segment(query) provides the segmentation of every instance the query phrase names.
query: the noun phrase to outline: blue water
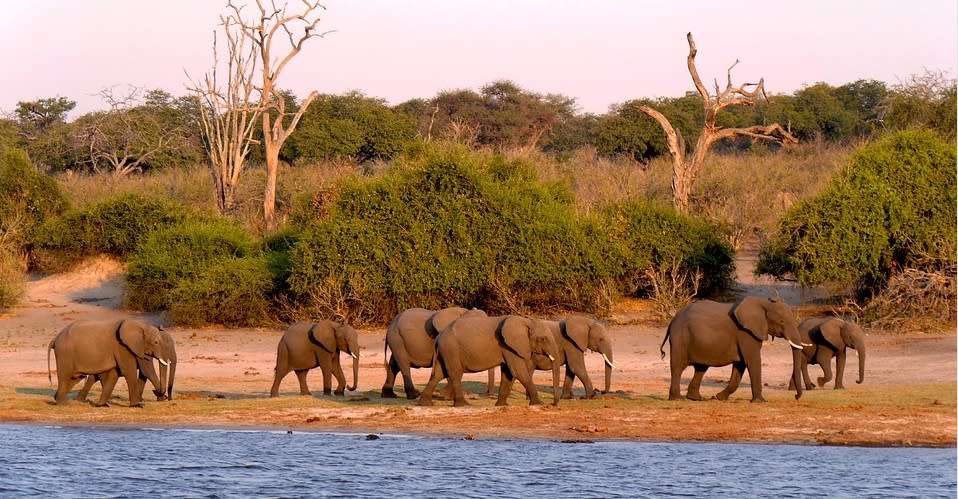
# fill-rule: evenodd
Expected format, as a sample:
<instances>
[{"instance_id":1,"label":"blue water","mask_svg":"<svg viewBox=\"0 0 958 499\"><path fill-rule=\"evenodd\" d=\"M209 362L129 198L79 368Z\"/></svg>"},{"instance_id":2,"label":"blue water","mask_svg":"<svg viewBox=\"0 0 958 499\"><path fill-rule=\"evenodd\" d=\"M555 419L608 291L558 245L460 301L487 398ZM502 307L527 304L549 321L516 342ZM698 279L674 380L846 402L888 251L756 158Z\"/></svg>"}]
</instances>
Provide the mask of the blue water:
<instances>
[{"instance_id":1,"label":"blue water","mask_svg":"<svg viewBox=\"0 0 958 499\"><path fill-rule=\"evenodd\" d=\"M369 439L363 434L266 431L72 428L0 424L0 497L438 497L754 497L956 497L956 449L824 447L820 446L613 442L577 443L525 440L470 440L392 435Z\"/></svg>"}]
</instances>

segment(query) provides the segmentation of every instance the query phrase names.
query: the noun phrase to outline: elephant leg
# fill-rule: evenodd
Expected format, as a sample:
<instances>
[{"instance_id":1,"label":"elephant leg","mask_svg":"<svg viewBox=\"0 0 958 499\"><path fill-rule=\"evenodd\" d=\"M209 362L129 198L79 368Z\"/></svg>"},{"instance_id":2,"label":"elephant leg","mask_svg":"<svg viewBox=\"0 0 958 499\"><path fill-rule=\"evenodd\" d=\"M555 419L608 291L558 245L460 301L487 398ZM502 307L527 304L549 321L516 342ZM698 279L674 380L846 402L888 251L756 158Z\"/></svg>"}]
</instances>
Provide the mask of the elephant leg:
<instances>
[{"instance_id":1,"label":"elephant leg","mask_svg":"<svg viewBox=\"0 0 958 499\"><path fill-rule=\"evenodd\" d=\"M332 375L336 378L337 384L334 394L340 396L344 396L345 392L346 380L341 364L338 352L332 356Z\"/></svg>"},{"instance_id":2,"label":"elephant leg","mask_svg":"<svg viewBox=\"0 0 958 499\"><path fill-rule=\"evenodd\" d=\"M719 400L727 400L730 396L733 393L737 390L741 381L743 373L746 367L744 362L739 361L733 363L729 381L725 389L716 394L715 398Z\"/></svg>"},{"instance_id":3,"label":"elephant leg","mask_svg":"<svg viewBox=\"0 0 958 499\"><path fill-rule=\"evenodd\" d=\"M842 349L837 352L836 358L835 377L835 389L844 389L843 380L843 374L845 366L846 360L846 349Z\"/></svg>"},{"instance_id":4,"label":"elephant leg","mask_svg":"<svg viewBox=\"0 0 958 499\"><path fill-rule=\"evenodd\" d=\"M581 381L584 387L585 393L584 397L587 399L592 399L595 395L595 391L584 362L584 356L578 354L567 356L566 360L569 371L567 373L567 377L571 374L572 377L578 377Z\"/></svg>"},{"instance_id":5,"label":"elephant leg","mask_svg":"<svg viewBox=\"0 0 958 499\"><path fill-rule=\"evenodd\" d=\"M300 395L303 395L307 396L312 395L310 391L307 384L307 379L308 369L303 369L301 370L296 370L294 371L297 377L300 389Z\"/></svg>"},{"instance_id":6,"label":"elephant leg","mask_svg":"<svg viewBox=\"0 0 958 499\"><path fill-rule=\"evenodd\" d=\"M85 377L85 381L83 386L78 393L74 398L74 400L85 402L90 391L97 380L97 377L89 375Z\"/></svg>"},{"instance_id":7,"label":"elephant leg","mask_svg":"<svg viewBox=\"0 0 958 499\"><path fill-rule=\"evenodd\" d=\"M273 398L279 396L279 389L282 379L291 371L288 367L284 365L283 366L277 365L274 371L274 380L270 392L270 397Z\"/></svg>"},{"instance_id":8,"label":"elephant leg","mask_svg":"<svg viewBox=\"0 0 958 499\"><path fill-rule=\"evenodd\" d=\"M670 363L670 368L671 374L669 394L669 400L680 400L683 398L681 394L681 376L688 364L684 362L684 359L680 359L674 349L671 354ZM689 392L690 398L692 393L690 384Z\"/></svg>"},{"instance_id":9,"label":"elephant leg","mask_svg":"<svg viewBox=\"0 0 958 499\"><path fill-rule=\"evenodd\" d=\"M820 367L822 368L823 376L817 379L819 387L823 387L832 379L831 364L831 354L819 351L821 352L818 359Z\"/></svg>"},{"instance_id":10,"label":"elephant leg","mask_svg":"<svg viewBox=\"0 0 958 499\"><path fill-rule=\"evenodd\" d=\"M531 372L519 366L517 366L514 373L514 377L519 380L519 381L525 389L528 395L530 405L541 405L542 401L539 396L538 391L533 382Z\"/></svg>"},{"instance_id":11,"label":"elephant leg","mask_svg":"<svg viewBox=\"0 0 958 499\"><path fill-rule=\"evenodd\" d=\"M693 367L694 371L693 376L689 384L687 391L687 397L689 400L700 401L704 400L700 393L700 388L703 377L708 368L708 366L698 364L694 364ZM670 393L670 400L672 399ZM681 377L681 371L679 375Z\"/></svg>"},{"instance_id":12,"label":"elephant leg","mask_svg":"<svg viewBox=\"0 0 958 499\"><path fill-rule=\"evenodd\" d=\"M751 402L766 402L762 394L762 390L763 386L762 381L761 364L761 360L760 358L755 361L746 363L746 367L749 373L752 394L752 398Z\"/></svg>"},{"instance_id":13,"label":"elephant leg","mask_svg":"<svg viewBox=\"0 0 958 499\"><path fill-rule=\"evenodd\" d=\"M807 359L802 362L801 368L803 380L806 390L811 390L815 388L815 384L811 380L810 376L808 372L808 363Z\"/></svg>"},{"instance_id":14,"label":"elephant leg","mask_svg":"<svg viewBox=\"0 0 958 499\"><path fill-rule=\"evenodd\" d=\"M441 361L435 361L433 365L430 378L417 400L417 405L424 406L429 406L433 405L432 397L437 385L445 376L444 368Z\"/></svg>"},{"instance_id":15,"label":"elephant leg","mask_svg":"<svg viewBox=\"0 0 958 499\"><path fill-rule=\"evenodd\" d=\"M386 369L386 378L381 390L381 398L397 398L394 388L396 376L399 372L399 367L396 362L395 355L393 352L389 357L385 367Z\"/></svg>"},{"instance_id":16,"label":"elephant leg","mask_svg":"<svg viewBox=\"0 0 958 499\"><path fill-rule=\"evenodd\" d=\"M109 406L108 401L110 399L113 390L119 378L119 372L115 368L100 375L99 374L102 390L101 396L99 400L95 405L97 407L104 407Z\"/></svg>"},{"instance_id":17,"label":"elephant leg","mask_svg":"<svg viewBox=\"0 0 958 499\"><path fill-rule=\"evenodd\" d=\"M331 355L321 355L318 361L318 363L322 373L323 385L323 395L332 395L332 360Z\"/></svg>"},{"instance_id":18,"label":"elephant leg","mask_svg":"<svg viewBox=\"0 0 958 499\"><path fill-rule=\"evenodd\" d=\"M54 397L57 404L60 405L68 403L68 397L69 393L78 382L84 378L82 374L77 377L71 377L69 374L65 373L61 375L58 369L58 387Z\"/></svg>"},{"instance_id":19,"label":"elephant leg","mask_svg":"<svg viewBox=\"0 0 958 499\"><path fill-rule=\"evenodd\" d=\"M573 390L574 378L575 376L568 364L566 365L565 374L561 395L561 399L573 399Z\"/></svg>"},{"instance_id":20,"label":"elephant leg","mask_svg":"<svg viewBox=\"0 0 958 499\"><path fill-rule=\"evenodd\" d=\"M137 370L134 368L132 371L126 370L122 373L127 383L129 394L129 407L143 407L142 396L143 389L142 387Z\"/></svg>"},{"instance_id":21,"label":"elephant leg","mask_svg":"<svg viewBox=\"0 0 958 499\"><path fill-rule=\"evenodd\" d=\"M503 364L501 368L500 386L497 399L496 406L504 406L508 405L507 400L512 390L512 387L514 383L514 377L511 371L507 365Z\"/></svg>"},{"instance_id":22,"label":"elephant leg","mask_svg":"<svg viewBox=\"0 0 958 499\"><path fill-rule=\"evenodd\" d=\"M495 389L495 370L496 369L492 368L487 371L488 372L487 381L487 389L486 393L487 397L491 397Z\"/></svg>"}]
</instances>

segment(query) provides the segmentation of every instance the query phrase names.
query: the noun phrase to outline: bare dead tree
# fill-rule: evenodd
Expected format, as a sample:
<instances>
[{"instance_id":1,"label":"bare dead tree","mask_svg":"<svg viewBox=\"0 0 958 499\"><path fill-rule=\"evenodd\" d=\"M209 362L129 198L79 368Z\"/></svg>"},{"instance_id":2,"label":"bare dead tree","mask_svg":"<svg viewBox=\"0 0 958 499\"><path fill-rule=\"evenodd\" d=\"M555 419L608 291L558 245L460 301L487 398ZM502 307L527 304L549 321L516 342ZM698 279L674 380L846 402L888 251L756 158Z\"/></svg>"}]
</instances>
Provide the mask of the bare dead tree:
<instances>
[{"instance_id":1,"label":"bare dead tree","mask_svg":"<svg viewBox=\"0 0 958 499\"><path fill-rule=\"evenodd\" d=\"M727 70L727 84L725 90L720 90L716 79L715 84L715 96L710 95L698 74L695 64L697 49L691 33L687 33L689 52L687 60L689 72L702 101L705 111L704 127L690 156L686 156L686 144L679 130L673 127L665 116L649 106L643 106L639 108L658 122L665 132L668 146L673 162L673 176L672 181L673 203L677 211L688 213L692 190L710 147L717 141L739 137L750 137L755 140L775 141L785 145L798 143L798 139L777 123L740 128L722 128L716 124L716 117L719 111L727 107L737 105L748 106L753 105L759 96L766 97L763 78L757 83L747 83L737 87L732 85L731 70L740 61L736 60Z\"/></svg>"},{"instance_id":2,"label":"bare dead tree","mask_svg":"<svg viewBox=\"0 0 958 499\"><path fill-rule=\"evenodd\" d=\"M227 45L224 78L219 75L220 64L217 39L214 34L213 47L214 62L212 70L206 74L202 82L192 84L192 89L197 96L203 133L210 160L209 164L219 210L225 215L235 210L236 200L235 196L241 174L254 139L256 121L260 114L259 99L253 82L257 67L254 48L247 38L236 29L235 22L231 17L223 15L221 21Z\"/></svg>"},{"instance_id":3,"label":"bare dead tree","mask_svg":"<svg viewBox=\"0 0 958 499\"><path fill-rule=\"evenodd\" d=\"M322 37L329 33L315 31L320 21L318 13L326 8L317 0L301 0L301 10L297 13L288 12L286 2L279 8L275 0L270 0L267 5L264 0L255 0L259 16L253 21L244 20L240 8L230 0L227 7L233 11L229 16L245 37L252 41L259 61L261 78L258 89L260 94L260 106L267 175L263 202L265 223L267 230L275 228L275 203L280 149L293 131L310 104L319 94L313 90L301 103L297 110L288 112L284 98L277 84L282 73L292 59L300 52L307 41L315 37ZM283 56L273 58L274 51L287 50Z\"/></svg>"}]
</instances>

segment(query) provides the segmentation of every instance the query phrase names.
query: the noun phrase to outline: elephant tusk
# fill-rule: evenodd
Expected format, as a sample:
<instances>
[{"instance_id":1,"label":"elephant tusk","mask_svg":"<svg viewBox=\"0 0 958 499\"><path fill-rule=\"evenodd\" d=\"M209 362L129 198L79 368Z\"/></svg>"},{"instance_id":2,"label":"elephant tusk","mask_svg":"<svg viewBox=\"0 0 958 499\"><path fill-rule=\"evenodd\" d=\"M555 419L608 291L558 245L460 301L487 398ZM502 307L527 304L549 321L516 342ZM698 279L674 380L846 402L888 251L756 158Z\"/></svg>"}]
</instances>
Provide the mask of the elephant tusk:
<instances>
[{"instance_id":1,"label":"elephant tusk","mask_svg":"<svg viewBox=\"0 0 958 499\"><path fill-rule=\"evenodd\" d=\"M157 358L158 362L162 365L165 366L169 366L169 361L159 358Z\"/></svg>"},{"instance_id":2,"label":"elephant tusk","mask_svg":"<svg viewBox=\"0 0 958 499\"><path fill-rule=\"evenodd\" d=\"M800 350L804 349L803 348L803 346L794 342L790 340L788 340L788 342L792 348Z\"/></svg>"},{"instance_id":3,"label":"elephant tusk","mask_svg":"<svg viewBox=\"0 0 958 499\"><path fill-rule=\"evenodd\" d=\"M555 359L552 355L548 355L549 360L554 363Z\"/></svg>"},{"instance_id":4,"label":"elephant tusk","mask_svg":"<svg viewBox=\"0 0 958 499\"><path fill-rule=\"evenodd\" d=\"M816 345L812 343L802 343L802 346L807 347L813 347Z\"/></svg>"},{"instance_id":5,"label":"elephant tusk","mask_svg":"<svg viewBox=\"0 0 958 499\"><path fill-rule=\"evenodd\" d=\"M608 364L611 368L615 369L616 368L615 366L612 362L607 356L606 354L602 354L602 356L606 364Z\"/></svg>"},{"instance_id":6,"label":"elephant tusk","mask_svg":"<svg viewBox=\"0 0 958 499\"><path fill-rule=\"evenodd\" d=\"M356 359L359 359L359 355L354 353L352 353L351 356Z\"/></svg>"}]
</instances>

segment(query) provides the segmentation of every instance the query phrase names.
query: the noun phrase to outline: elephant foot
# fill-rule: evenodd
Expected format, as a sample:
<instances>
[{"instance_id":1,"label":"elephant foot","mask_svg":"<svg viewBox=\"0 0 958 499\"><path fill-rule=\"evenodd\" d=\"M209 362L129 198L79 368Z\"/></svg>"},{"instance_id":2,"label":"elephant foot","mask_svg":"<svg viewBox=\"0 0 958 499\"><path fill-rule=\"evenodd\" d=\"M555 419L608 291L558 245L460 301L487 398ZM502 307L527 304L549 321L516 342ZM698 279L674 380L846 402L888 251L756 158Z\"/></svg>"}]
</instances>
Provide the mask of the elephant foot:
<instances>
[{"instance_id":1,"label":"elephant foot","mask_svg":"<svg viewBox=\"0 0 958 499\"><path fill-rule=\"evenodd\" d=\"M830 381L830 378L819 377L818 379L817 377L817 382L819 387L824 387L827 382Z\"/></svg>"},{"instance_id":2,"label":"elephant foot","mask_svg":"<svg viewBox=\"0 0 958 499\"><path fill-rule=\"evenodd\" d=\"M676 394L670 393L668 399L668 400L673 401L684 400L688 397L683 397L679 394Z\"/></svg>"},{"instance_id":3,"label":"elephant foot","mask_svg":"<svg viewBox=\"0 0 958 499\"><path fill-rule=\"evenodd\" d=\"M94 407L108 407L110 406L109 403L103 402L102 403L98 403L94 404Z\"/></svg>"},{"instance_id":4,"label":"elephant foot","mask_svg":"<svg viewBox=\"0 0 958 499\"><path fill-rule=\"evenodd\" d=\"M538 405L542 405L544 403L540 400L536 399L534 400L530 400L529 405L532 406Z\"/></svg>"},{"instance_id":5,"label":"elephant foot","mask_svg":"<svg viewBox=\"0 0 958 499\"><path fill-rule=\"evenodd\" d=\"M334 395L339 396L343 396L345 395L345 391L343 390L336 390L334 393Z\"/></svg>"},{"instance_id":6,"label":"elephant foot","mask_svg":"<svg viewBox=\"0 0 958 499\"><path fill-rule=\"evenodd\" d=\"M428 399L419 398L417 401L417 405L420 406L433 406L434 404L433 400L431 399L432 398Z\"/></svg>"},{"instance_id":7,"label":"elephant foot","mask_svg":"<svg viewBox=\"0 0 958 499\"><path fill-rule=\"evenodd\" d=\"M326 396L330 396L332 393L331 389L324 389L323 391L323 395Z\"/></svg>"},{"instance_id":8,"label":"elephant foot","mask_svg":"<svg viewBox=\"0 0 958 499\"><path fill-rule=\"evenodd\" d=\"M472 405L470 404L464 399L461 399L459 400L454 400L453 405L455 407L462 407L468 406ZM495 405L499 405L498 403Z\"/></svg>"},{"instance_id":9,"label":"elephant foot","mask_svg":"<svg viewBox=\"0 0 958 499\"><path fill-rule=\"evenodd\" d=\"M688 400L697 401L701 401L706 400L698 393L689 393L685 396ZM716 396L717 397L712 397L714 398L718 397Z\"/></svg>"},{"instance_id":10,"label":"elephant foot","mask_svg":"<svg viewBox=\"0 0 958 499\"><path fill-rule=\"evenodd\" d=\"M414 391L410 391L406 392L406 396L407 400L414 400L418 398L421 394L422 393L416 390L412 390Z\"/></svg>"},{"instance_id":11,"label":"elephant foot","mask_svg":"<svg viewBox=\"0 0 958 499\"><path fill-rule=\"evenodd\" d=\"M810 383L805 385L806 390L813 390L817 387L813 384Z\"/></svg>"},{"instance_id":12,"label":"elephant foot","mask_svg":"<svg viewBox=\"0 0 958 499\"><path fill-rule=\"evenodd\" d=\"M397 394L395 393L393 389L389 389L383 388L381 392L381 398L398 398Z\"/></svg>"},{"instance_id":13,"label":"elephant foot","mask_svg":"<svg viewBox=\"0 0 958 499\"><path fill-rule=\"evenodd\" d=\"M757 396L752 398L751 403L764 403L768 402L761 396Z\"/></svg>"},{"instance_id":14,"label":"elephant foot","mask_svg":"<svg viewBox=\"0 0 958 499\"><path fill-rule=\"evenodd\" d=\"M842 390L846 388L842 385L837 385L833 388L836 390Z\"/></svg>"},{"instance_id":15,"label":"elephant foot","mask_svg":"<svg viewBox=\"0 0 958 499\"><path fill-rule=\"evenodd\" d=\"M141 401L140 403L132 404L129 406L132 408L144 408L144 405Z\"/></svg>"},{"instance_id":16,"label":"elephant foot","mask_svg":"<svg viewBox=\"0 0 958 499\"><path fill-rule=\"evenodd\" d=\"M271 392L269 396L271 398L276 398L278 397L278 393L273 393Z\"/></svg>"}]
</instances>

